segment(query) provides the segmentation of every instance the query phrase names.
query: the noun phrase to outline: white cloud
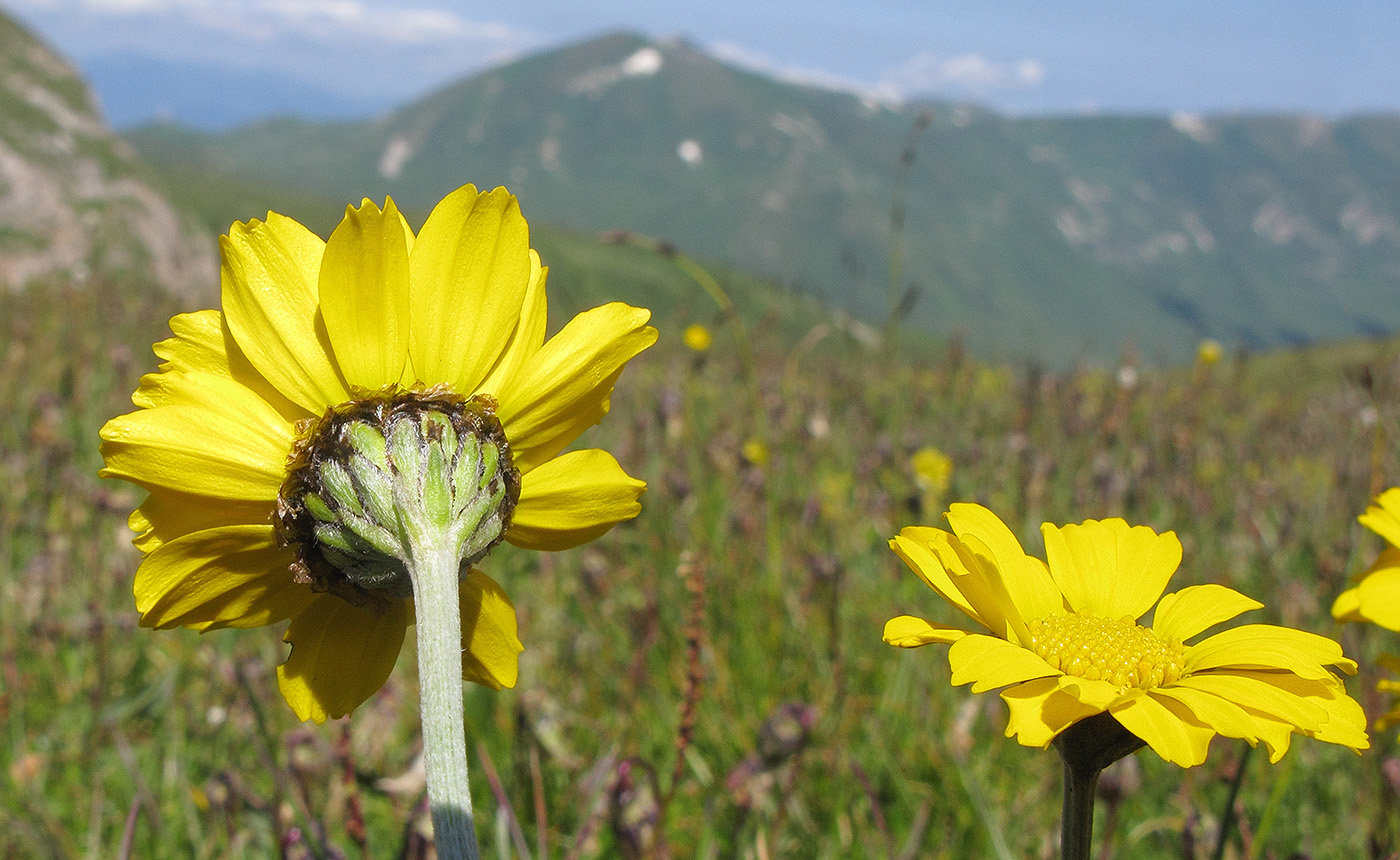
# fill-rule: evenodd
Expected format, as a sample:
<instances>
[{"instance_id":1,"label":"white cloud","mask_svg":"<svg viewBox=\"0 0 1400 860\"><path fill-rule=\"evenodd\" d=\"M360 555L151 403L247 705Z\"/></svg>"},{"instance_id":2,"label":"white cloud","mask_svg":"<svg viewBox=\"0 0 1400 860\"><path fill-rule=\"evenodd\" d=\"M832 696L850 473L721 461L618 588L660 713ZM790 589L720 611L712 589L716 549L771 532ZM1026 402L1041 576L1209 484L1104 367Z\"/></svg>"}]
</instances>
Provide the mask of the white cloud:
<instances>
[{"instance_id":1,"label":"white cloud","mask_svg":"<svg viewBox=\"0 0 1400 860\"><path fill-rule=\"evenodd\" d=\"M709 45L707 51L718 60L764 74L785 82L856 94L880 102L896 102L900 100L900 93L883 83L873 84L837 74L801 66L780 64L766 55L735 42L717 42Z\"/></svg>"},{"instance_id":2,"label":"white cloud","mask_svg":"<svg viewBox=\"0 0 1400 860\"><path fill-rule=\"evenodd\" d=\"M923 52L913 56L887 72L883 83L902 93L951 93L963 95L984 95L993 91L1034 88L1043 82L1045 75L1044 65L1038 59L1028 58L1013 62L996 62L977 52L952 56Z\"/></svg>"},{"instance_id":3,"label":"white cloud","mask_svg":"<svg viewBox=\"0 0 1400 860\"><path fill-rule=\"evenodd\" d=\"M925 52L917 54L889 70L874 83L803 67L780 64L767 56L735 42L720 42L709 45L709 52L718 59L789 82L854 93L878 102L897 103L912 95L943 94L967 97L982 97L994 91L1032 89L1044 81L1046 73L1043 63L1034 57L1012 62L996 62L977 52L948 56Z\"/></svg>"},{"instance_id":4,"label":"white cloud","mask_svg":"<svg viewBox=\"0 0 1400 860\"><path fill-rule=\"evenodd\" d=\"M450 10L423 5L393 5L356 0L11 0L17 5L47 12L65 12L113 19L158 18L181 22L209 31L269 42L289 36L321 41L347 38L385 44L429 45L464 40L501 42L519 38L519 34L504 24L469 20Z\"/></svg>"}]
</instances>

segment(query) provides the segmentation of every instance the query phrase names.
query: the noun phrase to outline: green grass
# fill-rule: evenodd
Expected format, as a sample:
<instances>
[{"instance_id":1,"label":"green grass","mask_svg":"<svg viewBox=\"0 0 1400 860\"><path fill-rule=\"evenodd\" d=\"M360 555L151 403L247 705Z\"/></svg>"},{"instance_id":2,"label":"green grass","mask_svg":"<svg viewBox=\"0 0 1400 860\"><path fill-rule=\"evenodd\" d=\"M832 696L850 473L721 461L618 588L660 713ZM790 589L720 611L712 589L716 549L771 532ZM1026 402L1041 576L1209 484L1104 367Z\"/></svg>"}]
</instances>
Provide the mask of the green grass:
<instances>
[{"instance_id":1,"label":"green grass","mask_svg":"<svg viewBox=\"0 0 1400 860\"><path fill-rule=\"evenodd\" d=\"M940 648L898 652L879 641L884 620L903 612L954 620L884 545L904 524L935 523L949 500L989 504L1039 553L1038 523L1117 515L1180 535L1186 558L1173 586L1222 581L1266 602L1255 617L1342 637L1350 654L1368 659L1395 641L1383 631L1334 628L1327 609L1350 575L1370 562L1380 542L1354 522L1373 491L1400 481L1395 439L1400 363L1368 349L1330 361L1286 354L1203 368L1143 372L1129 389L1110 371L1051 372L980 364L957 347L918 342L884 354L859 345L818 313L726 276L752 340L758 399L750 398L740 346L707 297L667 261L633 246L603 246L561 233L542 237L556 319L588 302L692 291L661 318L662 340L623 374L609 416L581 442L607 448L649 485L641 517L584 548L552 555L498 548L485 565L516 601L525 646L517 690L468 692L469 746L483 745L536 860L536 821L544 826L550 858L627 857L629 815L648 815L616 774L669 791L687 674L698 669L694 733L658 828L671 858L932 858L1053 856L1059 804L1059 759L1002 737L1006 713L998 697L951 688ZM138 559L123 522L141 494L125 484L98 481L97 428L124 410L175 303L119 283L81 290L50 283L0 301L0 731L0 856L22 858L80 857L209 858L423 856L405 847L419 792L387 790L381 779L409 771L415 751L416 689L410 652L382 692L342 723L300 726L276 693L273 670L285 653L277 629L197 633L139 630L129 588ZM1249 758L1240 802L1255 857L1357 858L1386 834L1393 798L1379 776L1394 739L1387 732L1365 756L1300 737L1283 765ZM1122 857L1208 857L1241 745L1217 739L1206 765L1187 771L1140 752L1110 831L1104 809L1098 827ZM816 709L811 742L792 760L749 781L747 805L727 779L754 752L764 719L785 701ZM488 858L514 856L480 757L472 760L478 826ZM945 499L920 498L908 457L926 444L940 447L956 464ZM694 320L713 326L717 342L705 356L686 353L678 332ZM740 454L749 439L762 437L771 456L761 467ZM1372 668L1348 685L1375 712ZM349 825L362 820L367 834L361 849ZM131 815L131 851L120 845Z\"/></svg>"}]
</instances>

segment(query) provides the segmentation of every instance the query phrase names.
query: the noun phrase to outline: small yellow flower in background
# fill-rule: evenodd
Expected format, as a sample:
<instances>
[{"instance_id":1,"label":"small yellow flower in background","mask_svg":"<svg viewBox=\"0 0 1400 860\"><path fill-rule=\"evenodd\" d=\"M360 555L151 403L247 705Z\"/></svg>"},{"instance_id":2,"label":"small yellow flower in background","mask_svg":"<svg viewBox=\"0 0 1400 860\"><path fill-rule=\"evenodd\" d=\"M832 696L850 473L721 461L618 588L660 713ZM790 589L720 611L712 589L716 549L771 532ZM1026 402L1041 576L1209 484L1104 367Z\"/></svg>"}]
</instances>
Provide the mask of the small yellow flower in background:
<instances>
[{"instance_id":1,"label":"small yellow flower in background","mask_svg":"<svg viewBox=\"0 0 1400 860\"><path fill-rule=\"evenodd\" d=\"M696 352L706 352L712 344L712 336L709 330L703 325L697 323L689 326L683 331L683 340L686 346Z\"/></svg>"},{"instance_id":2,"label":"small yellow flower in background","mask_svg":"<svg viewBox=\"0 0 1400 860\"><path fill-rule=\"evenodd\" d=\"M1064 526L1042 525L1049 564L1026 554L1010 529L989 510L974 504L954 504L946 515L953 531L908 526L890 543L897 555L937 593L980 626L971 631L906 615L890 619L884 630L885 642L901 647L948 643L953 684L972 684L973 693L999 688L1011 711L1007 732L1025 746L1046 747L1071 725L1105 712L1167 760L1188 767L1204 762L1210 739L1217 734L1265 743L1274 762L1287 752L1293 732L1359 750L1368 747L1363 710L1345 691L1333 668L1354 674L1356 666L1332 639L1288 628L1257 623L1228 629L1189 645L1187 641L1215 625L1263 605L1223 585L1201 585L1162 595L1182 557L1177 536L1113 519ZM1150 627L1139 621L1156 604Z\"/></svg>"},{"instance_id":3,"label":"small yellow flower in background","mask_svg":"<svg viewBox=\"0 0 1400 860\"><path fill-rule=\"evenodd\" d=\"M1394 631L1400 631L1400 488L1392 488L1380 494L1359 518L1359 522L1384 538L1389 545L1381 552L1375 562L1358 576L1355 586L1342 593L1332 607L1332 615L1340 621L1370 622ZM1381 730L1400 722L1400 698L1392 700L1392 708L1377 720L1376 729ZM1400 681L1385 679L1378 682L1377 689L1393 696L1400 694ZM1383 668L1400 675L1400 658L1384 655L1378 662Z\"/></svg>"},{"instance_id":4,"label":"small yellow flower in background","mask_svg":"<svg viewBox=\"0 0 1400 860\"><path fill-rule=\"evenodd\" d=\"M759 437L751 437L743 443L741 451L744 458L753 465L761 469L767 465L770 456L768 446Z\"/></svg>"},{"instance_id":5,"label":"small yellow flower in background","mask_svg":"<svg viewBox=\"0 0 1400 860\"><path fill-rule=\"evenodd\" d=\"M1199 342L1197 353L1197 361L1204 366L1212 366L1218 363L1223 357L1223 348L1220 342L1212 339L1206 339Z\"/></svg>"},{"instance_id":6,"label":"small yellow flower in background","mask_svg":"<svg viewBox=\"0 0 1400 860\"><path fill-rule=\"evenodd\" d=\"M290 619L285 637L293 651L278 671L279 689L300 718L319 721L348 714L382 686L393 668L416 607L402 584L376 591L374 584L403 566L378 551L394 541L376 519L397 487L384 482L421 453L429 478L416 502L448 524L473 505L480 530L455 536L461 547L461 647L464 678L496 688L515 684L519 645L514 608L501 587L471 565L501 538L527 549L558 550L587 542L637 514L644 486L602 450L561 451L607 412L613 384L628 361L656 341L648 311L616 302L580 314L546 342L546 276L515 198L501 188L486 194L466 185L441 200L416 236L390 199L382 210L368 200L351 209L327 242L284 215L235 224L222 240L222 309L178 315L170 323L174 337L155 345L161 371L145 376L133 398L137 411L113 419L102 429L103 476L128 480L150 492L130 521L143 557L133 588L143 627L211 629L265 626Z\"/></svg>"},{"instance_id":7,"label":"small yellow flower in background","mask_svg":"<svg viewBox=\"0 0 1400 860\"><path fill-rule=\"evenodd\" d=\"M937 448L929 446L919 450L910 458L910 465L913 471L916 483L920 490L934 496L940 496L948 489L953 469L953 462L949 457Z\"/></svg>"}]
</instances>

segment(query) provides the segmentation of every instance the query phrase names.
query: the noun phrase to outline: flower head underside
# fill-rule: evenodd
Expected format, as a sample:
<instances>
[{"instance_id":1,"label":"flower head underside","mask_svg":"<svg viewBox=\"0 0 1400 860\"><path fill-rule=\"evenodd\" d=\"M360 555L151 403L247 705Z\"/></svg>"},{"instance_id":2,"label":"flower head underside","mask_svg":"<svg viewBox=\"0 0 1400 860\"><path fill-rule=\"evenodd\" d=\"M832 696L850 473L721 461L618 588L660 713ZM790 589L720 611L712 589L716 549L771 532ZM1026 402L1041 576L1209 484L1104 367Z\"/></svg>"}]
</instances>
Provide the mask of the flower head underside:
<instances>
[{"instance_id":1,"label":"flower head underside","mask_svg":"<svg viewBox=\"0 0 1400 860\"><path fill-rule=\"evenodd\" d=\"M582 544L637 514L643 486L601 449L563 450L607 412L613 384L629 360L657 339L647 311L616 302L580 314L546 340L546 276L514 197L501 188L484 194L467 185L440 201L416 235L390 199L382 209L367 200L348 211L327 242L284 215L235 224L221 242L222 309L183 314L170 320L173 337L155 345L161 369L144 377L132 399L138 410L109 421L102 431L105 476L131 481L150 492L130 521L143 557L133 588L144 627L256 627L287 620L291 655L278 671L280 689L300 718L319 721L347 713L383 686L397 658L414 606L403 584L377 590L376 582L393 582L393 530L414 524L376 507L420 458L426 477L416 478L424 518L481 514L462 538L463 672L467 679L493 687L514 685L519 650L514 609L501 586L473 566L497 539L530 549L555 550ZM312 459L316 466L286 495L289 477Z\"/></svg>"}]
</instances>

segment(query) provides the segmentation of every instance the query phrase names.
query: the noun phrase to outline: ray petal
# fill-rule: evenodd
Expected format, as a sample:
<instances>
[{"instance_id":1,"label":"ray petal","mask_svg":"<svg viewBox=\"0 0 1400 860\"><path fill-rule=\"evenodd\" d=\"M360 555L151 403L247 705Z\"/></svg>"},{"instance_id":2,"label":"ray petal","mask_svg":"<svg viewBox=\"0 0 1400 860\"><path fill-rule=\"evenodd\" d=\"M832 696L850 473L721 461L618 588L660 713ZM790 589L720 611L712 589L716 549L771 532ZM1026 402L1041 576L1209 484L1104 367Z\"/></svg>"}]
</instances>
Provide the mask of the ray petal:
<instances>
[{"instance_id":1,"label":"ray petal","mask_svg":"<svg viewBox=\"0 0 1400 860\"><path fill-rule=\"evenodd\" d=\"M278 669L278 684L283 696L300 719L322 723L328 718L340 718L356 708L381 688L390 675L399 655L407 627L409 613L407 601L393 601L377 610L369 607L356 607L331 594L320 594L290 622L283 639L292 645L291 655Z\"/></svg>"},{"instance_id":2,"label":"ray petal","mask_svg":"<svg viewBox=\"0 0 1400 860\"><path fill-rule=\"evenodd\" d=\"M627 362L654 343L658 332L646 324L651 312L616 302L579 314L523 364L506 390L490 393L498 398L498 415L510 440L518 468L525 472L548 460L574 440L585 429L597 423L608 412L610 396L617 379Z\"/></svg>"},{"instance_id":3,"label":"ray petal","mask_svg":"<svg viewBox=\"0 0 1400 860\"><path fill-rule=\"evenodd\" d=\"M344 218L328 240L318 278L320 309L335 358L349 386L373 391L402 381L408 361L409 325L409 250L412 232L391 198L382 211L366 197L359 208L347 207Z\"/></svg>"},{"instance_id":4,"label":"ray petal","mask_svg":"<svg viewBox=\"0 0 1400 860\"><path fill-rule=\"evenodd\" d=\"M1215 730L1202 721L1182 702L1171 699L1159 699L1145 693L1128 699L1109 711L1124 727L1146 743L1164 760L1185 767L1191 767L1204 763L1210 741L1215 734Z\"/></svg>"},{"instance_id":5,"label":"ray petal","mask_svg":"<svg viewBox=\"0 0 1400 860\"><path fill-rule=\"evenodd\" d=\"M999 638L980 634L972 634L958 639L949 650L949 662L952 669L952 685L973 684L971 689L975 693L1045 677L1057 676L1061 673L1033 652Z\"/></svg>"},{"instance_id":6,"label":"ray petal","mask_svg":"<svg viewBox=\"0 0 1400 860\"><path fill-rule=\"evenodd\" d=\"M1152 631L1160 637L1183 642L1214 625L1231 619L1246 611L1262 608L1263 604L1227 587L1215 584L1188 587L1162 597L1155 610Z\"/></svg>"},{"instance_id":7,"label":"ray petal","mask_svg":"<svg viewBox=\"0 0 1400 860\"><path fill-rule=\"evenodd\" d=\"M513 544L529 549L558 550L580 545L605 533L618 523L635 517L640 511L639 497L646 489L645 483L627 475L610 453L596 449L585 449L564 454L523 475L520 498L505 538Z\"/></svg>"},{"instance_id":8,"label":"ray petal","mask_svg":"<svg viewBox=\"0 0 1400 860\"><path fill-rule=\"evenodd\" d=\"M141 381L145 396L162 404L111 419L101 430L102 452L106 465L100 475L125 479L149 489L166 488L213 498L235 500L274 500L285 476L286 459L294 437L294 427L281 414L247 388L230 379L211 373L150 373Z\"/></svg>"},{"instance_id":9,"label":"ray petal","mask_svg":"<svg viewBox=\"0 0 1400 860\"><path fill-rule=\"evenodd\" d=\"M1129 526L1123 519L1113 518L1100 521L1093 520L1058 527L1048 523L1042 526L1050 571L1073 610L1111 619L1126 617L1138 619L1157 601L1182 559L1181 544L1173 532L1158 534L1146 526Z\"/></svg>"},{"instance_id":10,"label":"ray petal","mask_svg":"<svg viewBox=\"0 0 1400 860\"><path fill-rule=\"evenodd\" d=\"M462 655L464 679L494 689L514 687L518 676L518 656L524 649L517 636L516 612L504 590L488 576L478 570L472 570L459 589L462 625Z\"/></svg>"},{"instance_id":11,"label":"ray petal","mask_svg":"<svg viewBox=\"0 0 1400 860\"><path fill-rule=\"evenodd\" d=\"M951 644L968 635L967 631L912 616L902 615L888 620L884 628L883 640L890 645L905 648L913 648L928 644Z\"/></svg>"},{"instance_id":12,"label":"ray petal","mask_svg":"<svg viewBox=\"0 0 1400 860\"><path fill-rule=\"evenodd\" d=\"M190 627L202 630L230 627L257 627L282 621L302 610L313 596L308 586L295 582L290 568L293 552L277 545L271 525L239 525L213 528L185 535L160 546L144 559L136 574L133 591L142 626L157 628Z\"/></svg>"},{"instance_id":13,"label":"ray petal","mask_svg":"<svg viewBox=\"0 0 1400 860\"><path fill-rule=\"evenodd\" d=\"M418 381L428 385L446 383L460 393L475 392L490 370L497 364L516 329L531 276L531 263L528 228L515 198L502 188L481 195L469 184L449 194L433 210L413 244L409 260L411 334L409 346L411 364Z\"/></svg>"},{"instance_id":14,"label":"ray petal","mask_svg":"<svg viewBox=\"0 0 1400 860\"><path fill-rule=\"evenodd\" d=\"M312 415L320 415L328 406L349 400L348 391L333 360L330 342L318 310L318 284L324 244L320 238L292 219L270 212L265 222L236 223L220 242L222 255L221 284L225 321L237 344L258 372L276 389Z\"/></svg>"},{"instance_id":15,"label":"ray petal","mask_svg":"<svg viewBox=\"0 0 1400 860\"><path fill-rule=\"evenodd\" d=\"M1075 723L1103 710L1082 702L1058 685L1059 678L1048 677L1029 681L1002 691L1000 695L1010 708L1010 716L1005 733L1007 737L1015 737L1022 745L1043 748L1049 745L1056 736Z\"/></svg>"}]
</instances>

